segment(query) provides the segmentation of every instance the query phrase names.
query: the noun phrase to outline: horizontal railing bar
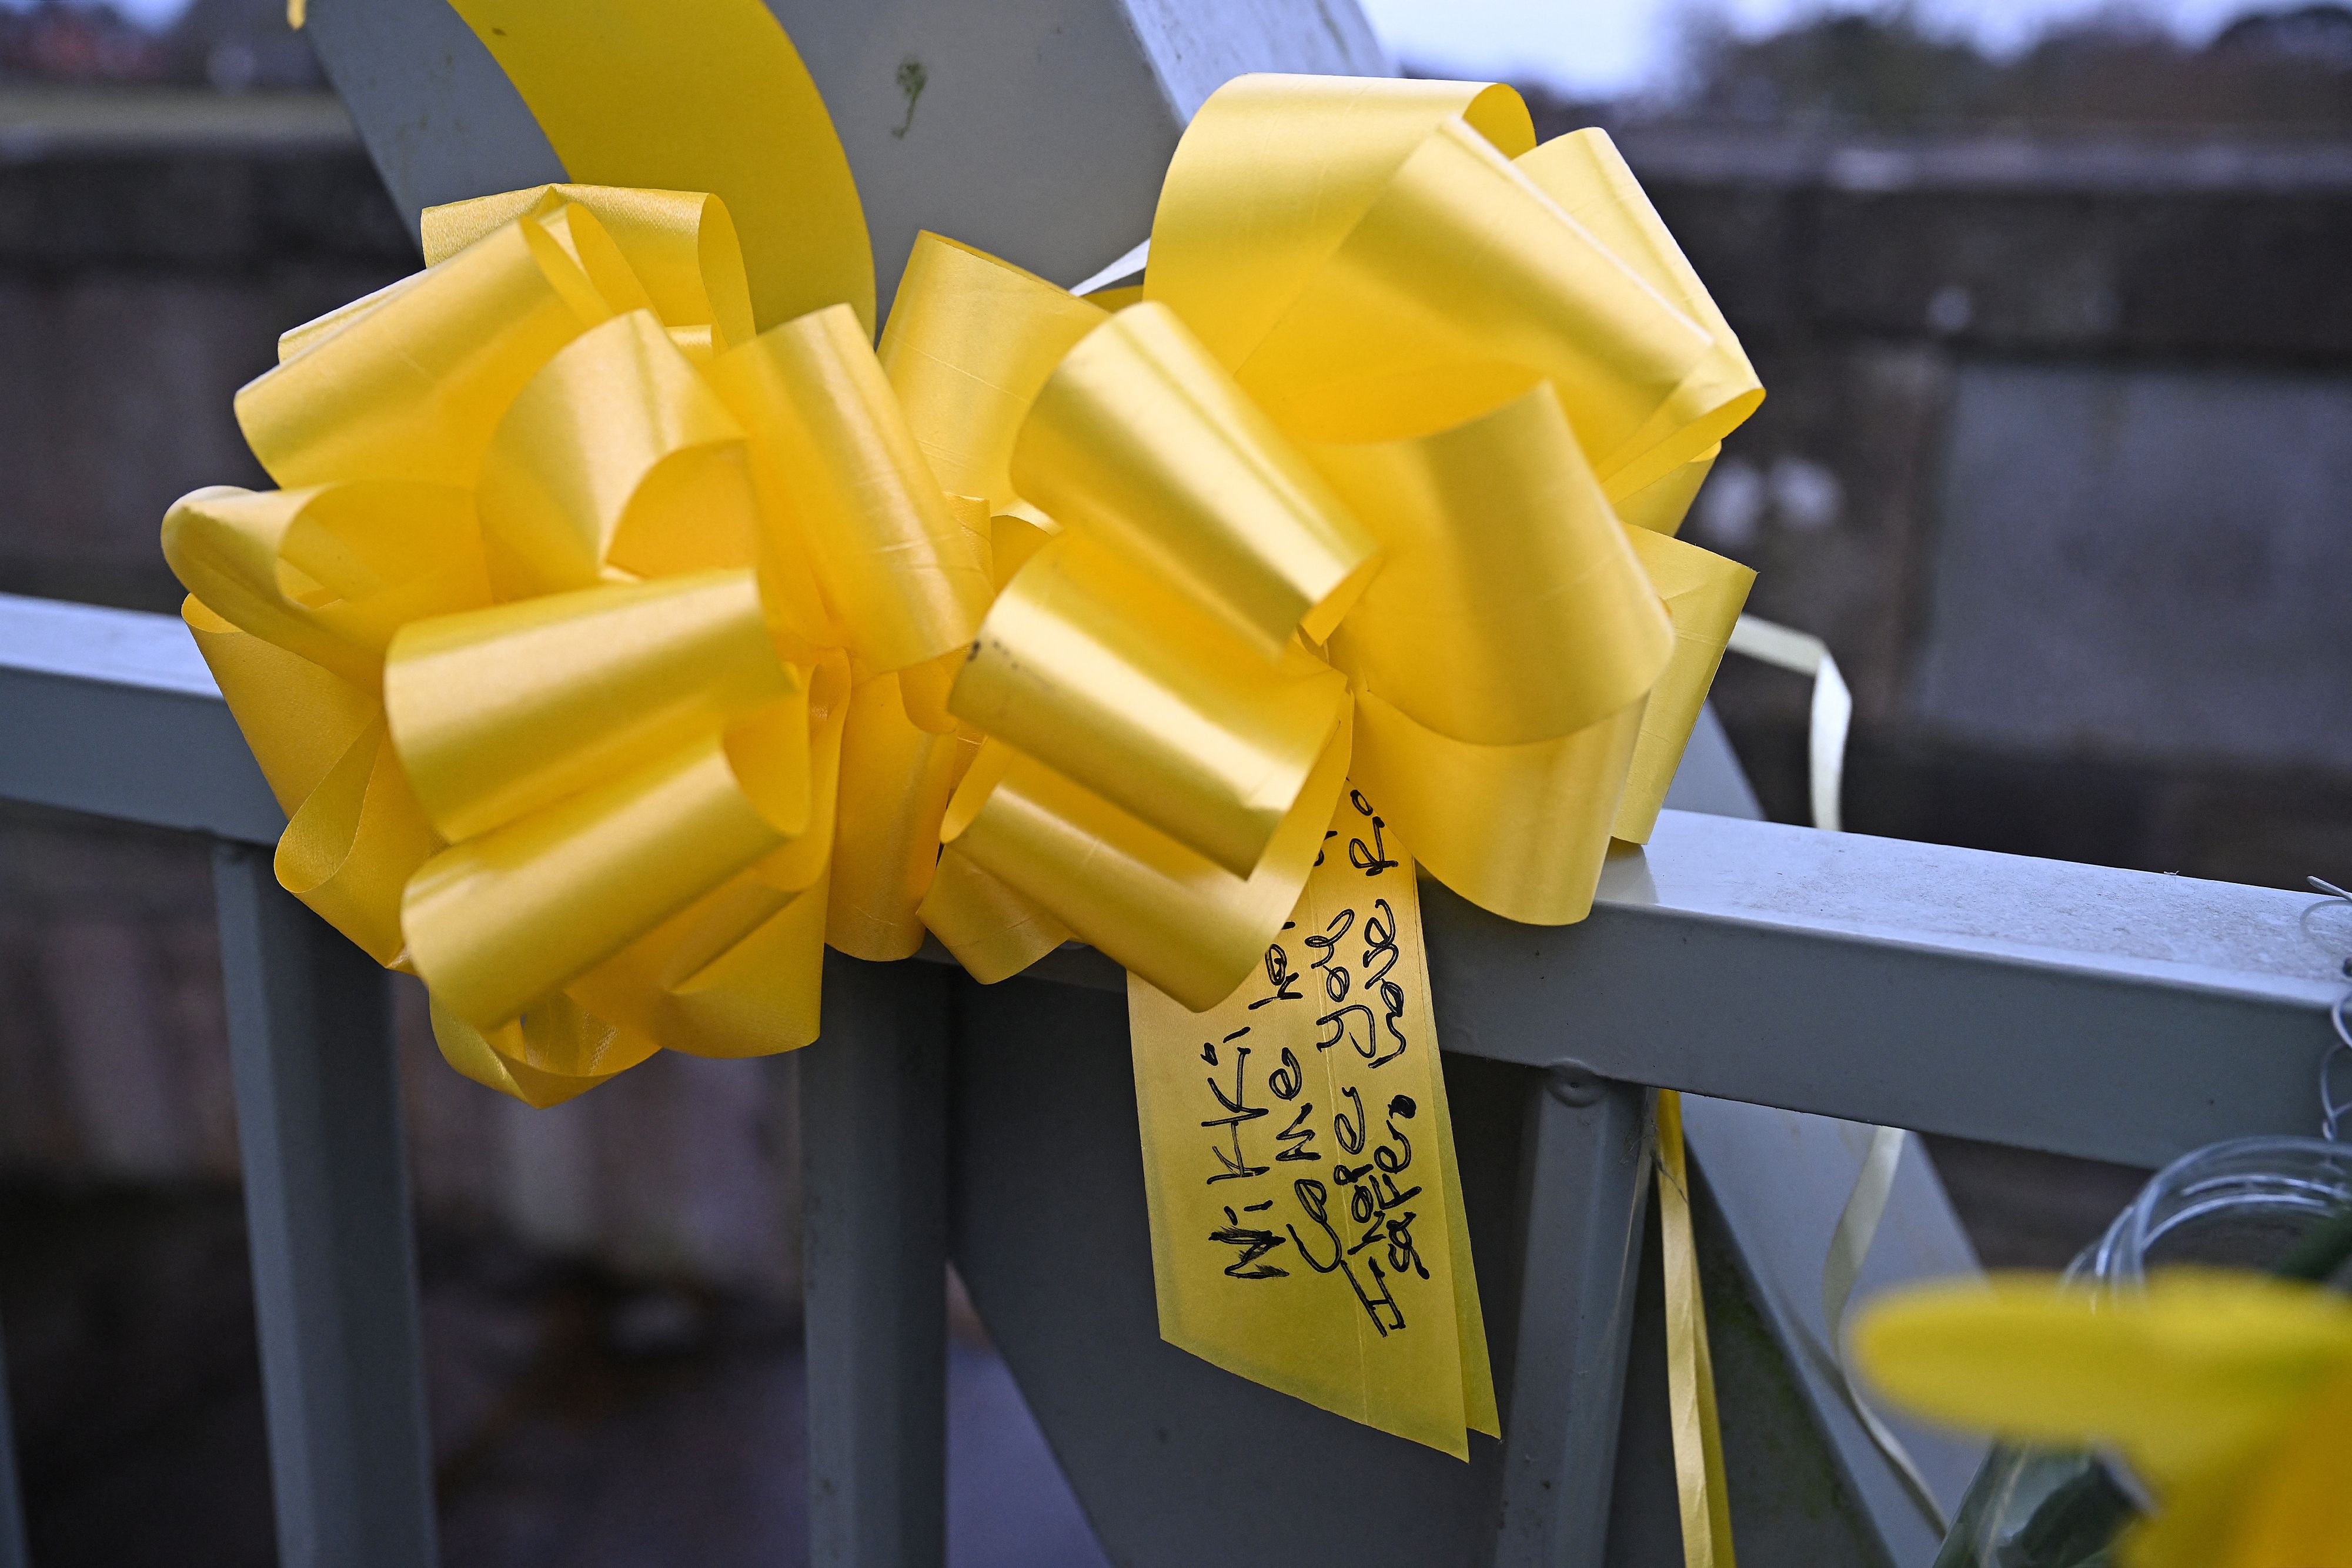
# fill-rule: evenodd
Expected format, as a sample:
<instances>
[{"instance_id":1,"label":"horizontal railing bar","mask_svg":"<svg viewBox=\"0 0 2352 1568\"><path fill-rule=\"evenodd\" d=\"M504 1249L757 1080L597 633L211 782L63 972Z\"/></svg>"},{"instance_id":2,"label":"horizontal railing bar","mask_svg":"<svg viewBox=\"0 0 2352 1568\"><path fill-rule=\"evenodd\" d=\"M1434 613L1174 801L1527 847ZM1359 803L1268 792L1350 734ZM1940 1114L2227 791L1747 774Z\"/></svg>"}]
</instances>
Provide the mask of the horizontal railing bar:
<instances>
[{"instance_id":1,"label":"horizontal railing bar","mask_svg":"<svg viewBox=\"0 0 2352 1568\"><path fill-rule=\"evenodd\" d=\"M173 617L0 594L0 799L67 809L106 818L261 844L275 843L286 821L184 623Z\"/></svg>"},{"instance_id":2,"label":"horizontal railing bar","mask_svg":"<svg viewBox=\"0 0 2352 1568\"><path fill-rule=\"evenodd\" d=\"M2221 1137L2316 1130L2315 1070L2329 1038L2326 1011L2346 986L2334 957L2301 924L2313 897L2273 890L1667 811L1645 853L1613 859L1591 918L1576 926L1544 929L1503 921L1433 885L1423 889L1434 993L1447 1048L1532 1063L1574 1057L1603 1075L1843 1118L2150 1166Z\"/></svg>"},{"instance_id":3,"label":"horizontal railing bar","mask_svg":"<svg viewBox=\"0 0 2352 1568\"><path fill-rule=\"evenodd\" d=\"M2301 925L2313 899L2297 894L1668 810L1646 851L1612 858L1591 918L1573 927L1518 926L1423 884L1433 977L1448 1050L1539 1065L1571 1058L1614 1078L1858 1120L2149 1166L2218 1136L2312 1130L2326 1009L2343 987L2336 957ZM177 619L0 596L0 797L262 843L274 841L284 821ZM1101 955L1073 947L1048 957L1033 977L1118 989L1124 976Z\"/></svg>"}]
</instances>

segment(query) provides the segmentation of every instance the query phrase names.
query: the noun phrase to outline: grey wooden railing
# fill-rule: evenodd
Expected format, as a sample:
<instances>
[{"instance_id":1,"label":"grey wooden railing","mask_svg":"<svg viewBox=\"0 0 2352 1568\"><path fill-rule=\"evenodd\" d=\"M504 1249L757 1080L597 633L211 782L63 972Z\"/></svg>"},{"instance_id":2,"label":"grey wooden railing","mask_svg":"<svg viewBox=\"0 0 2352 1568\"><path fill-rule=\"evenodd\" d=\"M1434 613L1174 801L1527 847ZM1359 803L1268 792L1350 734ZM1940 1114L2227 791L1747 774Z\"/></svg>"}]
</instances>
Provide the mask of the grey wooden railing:
<instances>
[{"instance_id":1,"label":"grey wooden railing","mask_svg":"<svg viewBox=\"0 0 2352 1568\"><path fill-rule=\"evenodd\" d=\"M2312 1130L2315 1073L2342 977L2299 923L2310 899L2282 893L1667 811L1647 851L1613 858L1591 919L1559 930L1511 925L1429 885L1424 920L1506 1412L1506 1438L1462 1467L1283 1399L1160 1345L1152 1330L1118 970L1091 951L1067 948L1018 980L982 989L944 965L867 966L828 955L824 1035L803 1067L813 1557L822 1564L938 1564L945 1552L942 1270L950 1252L1115 1559L1580 1564L1628 1560L1625 1389L1645 1198L1647 1099L1656 1087L2145 1166L2226 1135ZM0 596L0 797L199 834L212 840L281 1555L290 1568L423 1568L436 1552L406 1171L384 976L276 885L268 851L284 821L184 631L173 619ZM22 1550L13 1480L0 1463L0 1566ZM1241 1485L1255 1463L1282 1466L1282 1489ZM1725 763L1710 730L1685 770ZM1023 1149L1054 1138L1051 1169Z\"/></svg>"}]
</instances>

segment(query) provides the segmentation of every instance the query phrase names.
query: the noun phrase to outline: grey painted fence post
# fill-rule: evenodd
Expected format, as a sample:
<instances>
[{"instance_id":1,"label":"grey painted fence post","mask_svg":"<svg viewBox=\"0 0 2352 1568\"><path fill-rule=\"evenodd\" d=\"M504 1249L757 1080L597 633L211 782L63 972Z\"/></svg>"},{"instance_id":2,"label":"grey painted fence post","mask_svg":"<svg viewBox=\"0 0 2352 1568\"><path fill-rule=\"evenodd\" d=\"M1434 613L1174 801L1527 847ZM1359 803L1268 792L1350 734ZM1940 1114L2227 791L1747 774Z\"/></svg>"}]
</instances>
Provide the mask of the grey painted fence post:
<instances>
[{"instance_id":1,"label":"grey painted fence post","mask_svg":"<svg viewBox=\"0 0 2352 1568\"><path fill-rule=\"evenodd\" d=\"M27 1568L28 1554L15 1455L12 1419L8 1396L5 1350L0 1350L0 1568Z\"/></svg>"},{"instance_id":2,"label":"grey painted fence post","mask_svg":"<svg viewBox=\"0 0 2352 1568\"><path fill-rule=\"evenodd\" d=\"M804 1218L804 1301L810 1444L811 1561L819 1568L938 1568L945 1560L946 1070L951 1019L950 971L931 965L865 963L826 952L823 1036L800 1060Z\"/></svg>"},{"instance_id":3,"label":"grey painted fence post","mask_svg":"<svg viewBox=\"0 0 2352 1568\"><path fill-rule=\"evenodd\" d=\"M1515 1340L1504 1410L1504 1472L1495 1557L1496 1568L1601 1568L1605 1557L1643 1218L1651 1182L1651 1091L1601 1077L1577 1062L1561 1062L1542 1074L1530 1092L1521 1160L1518 1230L1526 1249L1518 1279Z\"/></svg>"},{"instance_id":4,"label":"grey painted fence post","mask_svg":"<svg viewBox=\"0 0 2352 1568\"><path fill-rule=\"evenodd\" d=\"M277 884L268 848L224 842L215 849L215 875L280 1557L285 1568L429 1568L436 1560L435 1512L424 1401L415 1253L387 975Z\"/></svg>"}]
</instances>

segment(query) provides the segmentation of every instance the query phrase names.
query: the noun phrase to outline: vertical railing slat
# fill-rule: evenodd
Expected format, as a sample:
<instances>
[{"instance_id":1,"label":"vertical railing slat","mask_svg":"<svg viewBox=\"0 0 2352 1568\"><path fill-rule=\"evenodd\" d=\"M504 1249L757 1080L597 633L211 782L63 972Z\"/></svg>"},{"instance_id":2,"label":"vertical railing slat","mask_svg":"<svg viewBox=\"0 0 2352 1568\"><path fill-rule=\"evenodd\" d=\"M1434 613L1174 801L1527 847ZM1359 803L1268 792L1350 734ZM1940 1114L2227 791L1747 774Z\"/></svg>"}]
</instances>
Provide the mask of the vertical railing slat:
<instances>
[{"instance_id":1,"label":"vertical railing slat","mask_svg":"<svg viewBox=\"0 0 2352 1568\"><path fill-rule=\"evenodd\" d=\"M215 873L280 1557L284 1568L430 1568L436 1557L432 1482L425 1413L415 1253L387 974L278 886L268 849L223 843L215 852Z\"/></svg>"},{"instance_id":2,"label":"vertical railing slat","mask_svg":"<svg viewBox=\"0 0 2352 1568\"><path fill-rule=\"evenodd\" d=\"M945 1559L945 1466L946 1062L951 1018L950 973L932 964L867 964L826 953L823 1038L801 1060L811 1552L815 1568L939 1568Z\"/></svg>"},{"instance_id":3,"label":"vertical railing slat","mask_svg":"<svg viewBox=\"0 0 2352 1568\"><path fill-rule=\"evenodd\" d=\"M14 1427L8 1394L5 1344L0 1344L0 1568L27 1568L29 1557L15 1451Z\"/></svg>"},{"instance_id":4,"label":"vertical railing slat","mask_svg":"<svg viewBox=\"0 0 2352 1568\"><path fill-rule=\"evenodd\" d=\"M1494 1560L1497 1568L1603 1568L1643 1230L1651 1172L1651 1093L1642 1087L1599 1077L1576 1063L1561 1063L1542 1075L1531 1091L1521 1161L1519 1226L1525 1251L1518 1281L1516 1336L1504 1408L1505 1449L1501 1508Z\"/></svg>"}]
</instances>

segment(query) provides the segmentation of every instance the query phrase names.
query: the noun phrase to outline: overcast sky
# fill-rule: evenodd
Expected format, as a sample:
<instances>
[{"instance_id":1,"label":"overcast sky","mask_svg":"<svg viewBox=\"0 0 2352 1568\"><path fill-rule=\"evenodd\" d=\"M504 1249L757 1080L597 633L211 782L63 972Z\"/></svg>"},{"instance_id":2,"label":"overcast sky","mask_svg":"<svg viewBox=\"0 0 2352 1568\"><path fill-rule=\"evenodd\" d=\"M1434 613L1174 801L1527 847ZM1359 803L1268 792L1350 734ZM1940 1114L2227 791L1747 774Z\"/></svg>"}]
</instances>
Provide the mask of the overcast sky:
<instances>
[{"instance_id":1,"label":"overcast sky","mask_svg":"<svg viewBox=\"0 0 2352 1568\"><path fill-rule=\"evenodd\" d=\"M1464 77L1544 80L1572 93L1606 98L1664 85L1684 22L1698 6L1727 18L1742 32L1759 33L1825 9L1859 9L1853 0L1359 0L1375 29L1401 61ZM2185 37L2200 41L2251 5L2250 0L1916 0L1921 15L1997 52L2021 47L2049 23L2120 5L2162 21ZM119 11L146 22L166 22L184 9L189 0L113 0ZM0 5L22 9L32 0L0 0Z\"/></svg>"},{"instance_id":2,"label":"overcast sky","mask_svg":"<svg viewBox=\"0 0 2352 1568\"><path fill-rule=\"evenodd\" d=\"M1606 98L1660 85L1675 58L1675 42L1695 5L1703 5L1743 32L1762 32L1822 10L1863 8L1812 0L1359 0L1375 29L1400 60L1460 76L1548 80L1571 92ZM1931 23L1965 34L1994 51L2012 50L2029 43L2047 23L2114 8L2110 0L1920 0L1917 8ZM2145 0L2129 10L2162 21L2185 37L2200 41L2249 6L2246 0Z\"/></svg>"}]
</instances>

